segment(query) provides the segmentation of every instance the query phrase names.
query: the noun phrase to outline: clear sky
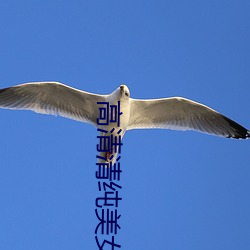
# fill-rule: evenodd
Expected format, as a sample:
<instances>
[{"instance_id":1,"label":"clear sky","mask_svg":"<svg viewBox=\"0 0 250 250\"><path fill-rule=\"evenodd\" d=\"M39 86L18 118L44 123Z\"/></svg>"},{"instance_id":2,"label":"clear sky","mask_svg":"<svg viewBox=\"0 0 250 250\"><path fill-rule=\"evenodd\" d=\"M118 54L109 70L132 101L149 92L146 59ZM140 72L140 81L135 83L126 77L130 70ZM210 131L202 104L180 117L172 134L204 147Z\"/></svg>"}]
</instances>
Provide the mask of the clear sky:
<instances>
[{"instance_id":1,"label":"clear sky","mask_svg":"<svg viewBox=\"0 0 250 250\"><path fill-rule=\"evenodd\" d=\"M249 44L250 2L240 0L192 1L94 1L13 0L0 2L0 88L32 81L58 81L86 91L103 94L109 94L122 83L127 84L133 98L153 98L181 96L203 103L217 110L246 127L250 128L249 95L250 48ZM226 139L199 133L161 130L135 130L127 132L123 141L121 164L123 171L120 184L122 188L119 209L121 216L119 223L121 227L115 239L122 249L138 250L193 250L250 249L250 166L249 161L250 141ZM98 221L95 214L95 198L99 195L95 173L97 130L92 126L64 118L42 115L27 111L0 110L1 131L0 152L0 249L8 250L97 249L94 231Z\"/></svg>"}]
</instances>

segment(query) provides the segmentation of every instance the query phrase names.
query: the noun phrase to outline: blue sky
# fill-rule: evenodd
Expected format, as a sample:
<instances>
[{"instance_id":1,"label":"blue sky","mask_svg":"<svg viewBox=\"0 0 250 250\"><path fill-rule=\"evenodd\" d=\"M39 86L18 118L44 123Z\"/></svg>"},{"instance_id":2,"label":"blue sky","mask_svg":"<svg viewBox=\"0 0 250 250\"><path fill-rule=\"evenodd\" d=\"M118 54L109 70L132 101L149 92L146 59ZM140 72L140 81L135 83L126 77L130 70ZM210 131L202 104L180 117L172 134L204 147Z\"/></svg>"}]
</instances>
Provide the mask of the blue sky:
<instances>
[{"instance_id":1,"label":"blue sky","mask_svg":"<svg viewBox=\"0 0 250 250\"><path fill-rule=\"evenodd\" d=\"M96 1L13 1L0 2L0 88L32 81L58 81L86 91L103 94L109 94L123 82L129 86L132 98L153 98L181 96L201 102L217 110L246 127L250 128L249 99L249 87L250 49L249 45L250 5L249 1ZM123 141L121 164L123 170L121 183L122 187L121 195L123 199L119 206L121 229L115 238L123 249L135 250L142 249L206 250L215 249L250 249L250 192L249 141L224 139L199 133L161 130L135 130L127 132ZM1 129L0 152L0 249L10 250L71 249L97 249L93 233L98 222L95 215L95 198L99 195L95 173L97 130L92 126L63 118L43 115L25 111L0 110Z\"/></svg>"}]
</instances>

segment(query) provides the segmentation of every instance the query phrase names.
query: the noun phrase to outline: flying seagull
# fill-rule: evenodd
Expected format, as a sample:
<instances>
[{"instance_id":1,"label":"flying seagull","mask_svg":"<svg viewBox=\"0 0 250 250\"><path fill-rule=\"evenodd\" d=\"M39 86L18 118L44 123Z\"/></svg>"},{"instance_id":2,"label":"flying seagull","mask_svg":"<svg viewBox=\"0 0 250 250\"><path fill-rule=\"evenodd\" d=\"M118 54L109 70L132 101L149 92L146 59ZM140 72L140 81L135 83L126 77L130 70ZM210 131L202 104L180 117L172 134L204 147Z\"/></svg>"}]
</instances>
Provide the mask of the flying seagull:
<instances>
[{"instance_id":1,"label":"flying seagull","mask_svg":"<svg viewBox=\"0 0 250 250\"><path fill-rule=\"evenodd\" d=\"M58 82L32 82L14 86L8 88L0 89L0 107L8 109L29 110L44 114L58 115L79 121L92 124L100 130L100 136L110 136L112 128L114 128L114 124L104 125L98 125L97 122L100 112L100 105L97 105L98 102L107 103L111 105L117 105L120 100L120 109L123 114L120 117L121 139L127 130L138 129L148 129L152 128L182 130L193 130L214 135L228 138L243 139L250 137L250 131L232 120L212 109L200 103L181 97L176 97L157 99L150 99L146 100L130 98L130 91L126 85L120 85L115 91L108 95L103 95L95 94L76 89ZM111 152L101 152L99 157L107 160L98 160L101 162L115 161L117 153L113 153L112 161L109 157ZM118 128L116 123L116 130ZM104 130L109 132L103 132Z\"/></svg>"}]
</instances>

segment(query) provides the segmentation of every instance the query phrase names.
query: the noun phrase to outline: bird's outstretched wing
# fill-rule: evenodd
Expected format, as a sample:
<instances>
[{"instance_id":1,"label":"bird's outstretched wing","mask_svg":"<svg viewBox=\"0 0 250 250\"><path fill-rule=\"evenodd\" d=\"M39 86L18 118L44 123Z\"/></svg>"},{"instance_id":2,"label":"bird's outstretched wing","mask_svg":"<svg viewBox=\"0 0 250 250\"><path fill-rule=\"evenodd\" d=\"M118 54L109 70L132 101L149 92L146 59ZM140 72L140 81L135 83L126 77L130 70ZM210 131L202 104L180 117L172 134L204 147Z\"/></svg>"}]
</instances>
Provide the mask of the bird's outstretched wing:
<instances>
[{"instance_id":1,"label":"bird's outstretched wing","mask_svg":"<svg viewBox=\"0 0 250 250\"><path fill-rule=\"evenodd\" d=\"M245 139L250 136L250 132L245 128L214 110L202 104L180 97L175 97L171 98L157 99L147 100L131 99L130 121L127 130L136 129L161 128L179 130L194 130L206 133L231 138L241 138Z\"/></svg>"},{"instance_id":2,"label":"bird's outstretched wing","mask_svg":"<svg viewBox=\"0 0 250 250\"><path fill-rule=\"evenodd\" d=\"M107 99L105 95L99 95L86 92L76 89L70 87L60 83L56 82L33 82L19 85L12 87L0 89L0 108L27 110L31 110L40 113L45 114L58 115L80 121L90 123L96 126L96 119L98 116L98 111L97 102L103 102Z\"/></svg>"}]
</instances>

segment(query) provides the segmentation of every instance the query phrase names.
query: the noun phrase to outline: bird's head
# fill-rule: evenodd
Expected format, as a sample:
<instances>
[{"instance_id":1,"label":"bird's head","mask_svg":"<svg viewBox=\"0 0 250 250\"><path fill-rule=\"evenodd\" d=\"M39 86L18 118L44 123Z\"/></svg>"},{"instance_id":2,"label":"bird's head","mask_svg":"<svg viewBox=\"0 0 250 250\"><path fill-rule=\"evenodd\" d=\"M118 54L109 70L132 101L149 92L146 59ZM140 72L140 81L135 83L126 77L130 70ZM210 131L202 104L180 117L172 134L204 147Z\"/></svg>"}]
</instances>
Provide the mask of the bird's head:
<instances>
[{"instance_id":1,"label":"bird's head","mask_svg":"<svg viewBox=\"0 0 250 250\"><path fill-rule=\"evenodd\" d=\"M118 99L118 101L125 102L129 101L130 93L128 87L125 85L120 85L112 94L111 92L110 99L109 101L112 102L114 101L115 103Z\"/></svg>"},{"instance_id":2,"label":"bird's head","mask_svg":"<svg viewBox=\"0 0 250 250\"><path fill-rule=\"evenodd\" d=\"M120 88L120 92L121 98L126 98L126 99L130 97L130 92L127 86L123 84L121 86L120 84L119 90Z\"/></svg>"}]
</instances>

